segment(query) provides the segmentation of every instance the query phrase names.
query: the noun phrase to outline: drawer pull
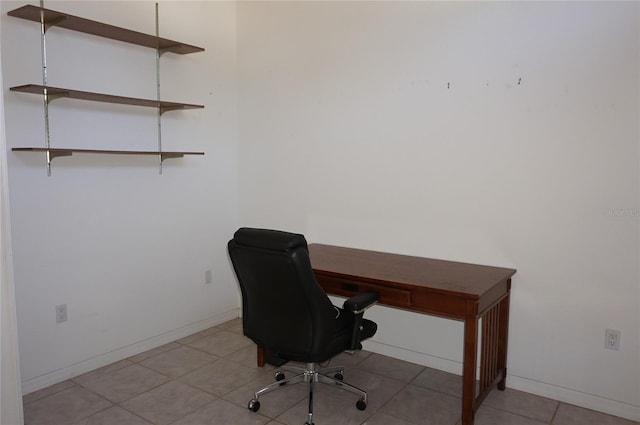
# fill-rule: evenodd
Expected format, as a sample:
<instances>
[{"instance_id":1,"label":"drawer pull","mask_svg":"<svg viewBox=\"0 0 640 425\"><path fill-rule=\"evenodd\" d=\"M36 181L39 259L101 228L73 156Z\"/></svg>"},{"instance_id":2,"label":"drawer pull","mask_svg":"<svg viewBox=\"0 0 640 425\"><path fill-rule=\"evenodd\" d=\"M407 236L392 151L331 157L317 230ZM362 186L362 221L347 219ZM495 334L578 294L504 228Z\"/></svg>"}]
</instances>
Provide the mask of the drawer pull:
<instances>
[{"instance_id":1,"label":"drawer pull","mask_svg":"<svg viewBox=\"0 0 640 425\"><path fill-rule=\"evenodd\" d=\"M359 292L359 288L358 285L350 283L341 283L341 288L347 291L354 292Z\"/></svg>"}]
</instances>

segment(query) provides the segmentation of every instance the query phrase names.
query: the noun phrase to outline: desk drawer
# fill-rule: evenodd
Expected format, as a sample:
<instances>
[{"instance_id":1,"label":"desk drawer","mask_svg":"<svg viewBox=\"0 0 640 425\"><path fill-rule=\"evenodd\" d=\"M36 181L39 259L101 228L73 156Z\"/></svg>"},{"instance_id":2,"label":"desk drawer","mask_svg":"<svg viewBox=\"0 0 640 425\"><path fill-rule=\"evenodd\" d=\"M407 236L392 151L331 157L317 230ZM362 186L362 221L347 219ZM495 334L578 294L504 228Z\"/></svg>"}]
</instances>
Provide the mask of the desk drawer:
<instances>
[{"instance_id":1,"label":"desk drawer","mask_svg":"<svg viewBox=\"0 0 640 425\"><path fill-rule=\"evenodd\" d=\"M318 282L328 294L344 296L349 297L361 292L371 291L379 293L379 303L399 307L410 307L411 303L410 291L386 286L346 279L325 276L316 274L316 278Z\"/></svg>"}]
</instances>

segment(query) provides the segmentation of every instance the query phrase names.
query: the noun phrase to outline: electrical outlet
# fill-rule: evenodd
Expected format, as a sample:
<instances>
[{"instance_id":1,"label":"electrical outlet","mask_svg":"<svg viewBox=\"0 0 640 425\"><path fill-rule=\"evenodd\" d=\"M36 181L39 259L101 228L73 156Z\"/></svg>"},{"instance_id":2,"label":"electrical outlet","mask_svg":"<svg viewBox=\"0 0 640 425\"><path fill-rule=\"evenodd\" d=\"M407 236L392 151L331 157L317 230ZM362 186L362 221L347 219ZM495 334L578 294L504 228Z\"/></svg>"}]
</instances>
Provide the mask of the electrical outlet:
<instances>
[{"instance_id":1,"label":"electrical outlet","mask_svg":"<svg viewBox=\"0 0 640 425\"><path fill-rule=\"evenodd\" d=\"M60 323L68 321L67 320L67 306L68 305L64 304L63 305L59 305L55 307L56 313L56 323Z\"/></svg>"},{"instance_id":2,"label":"electrical outlet","mask_svg":"<svg viewBox=\"0 0 640 425\"><path fill-rule=\"evenodd\" d=\"M205 284L211 284L212 282L212 269L211 271L210 269L205 271Z\"/></svg>"},{"instance_id":3,"label":"electrical outlet","mask_svg":"<svg viewBox=\"0 0 640 425\"><path fill-rule=\"evenodd\" d=\"M618 330L606 329L605 334L605 348L611 350L620 351L620 346L621 332Z\"/></svg>"}]
</instances>

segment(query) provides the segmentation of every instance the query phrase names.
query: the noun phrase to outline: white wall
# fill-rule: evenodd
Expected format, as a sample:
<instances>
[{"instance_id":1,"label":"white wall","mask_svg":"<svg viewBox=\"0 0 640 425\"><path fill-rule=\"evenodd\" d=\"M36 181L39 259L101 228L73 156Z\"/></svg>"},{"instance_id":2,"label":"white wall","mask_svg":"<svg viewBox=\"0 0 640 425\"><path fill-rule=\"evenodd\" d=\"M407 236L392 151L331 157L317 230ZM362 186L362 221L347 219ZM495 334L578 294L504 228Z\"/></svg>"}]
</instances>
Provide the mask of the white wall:
<instances>
[{"instance_id":1,"label":"white wall","mask_svg":"<svg viewBox=\"0 0 640 425\"><path fill-rule=\"evenodd\" d=\"M240 224L304 232L310 241L518 268L513 287L509 356L509 386L640 420L639 275L639 3L633 2L239 2L238 16ZM461 370L462 324L378 307L372 314L381 327L370 349L454 371ZM604 350L605 327L622 331L620 352Z\"/></svg>"},{"instance_id":2,"label":"white wall","mask_svg":"<svg viewBox=\"0 0 640 425\"><path fill-rule=\"evenodd\" d=\"M205 150L207 156L168 160L160 177L154 159L79 155L54 160L52 177L46 177L43 154L8 153L14 263L22 375L25 393L237 314L237 292L224 245L237 223L301 231L312 241L518 268L513 291L508 385L640 420L639 237L639 3L339 2L163 2L159 3L161 35L205 47L206 52L182 57L167 54L162 57L162 92L165 99L205 104L205 110L167 113L162 120L165 149ZM155 97L154 54L151 50L53 28L48 35L50 85L151 98ZM7 17L6 12L25 3L1 1L1 38L7 146L43 144L42 99L8 91L9 86L41 82L38 24ZM52 144L58 146L155 149L156 137L153 110L60 100L51 105ZM381 326L371 349L453 371L460 371L462 327L459 323L378 307L371 315ZM154 2L47 1L48 7L150 33L154 33ZM621 352L603 350L605 327L622 330ZM53 306L67 303L69 322L55 325ZM204 270L213 269L214 285L204 285Z\"/></svg>"},{"instance_id":3,"label":"white wall","mask_svg":"<svg viewBox=\"0 0 640 425\"><path fill-rule=\"evenodd\" d=\"M13 265L11 249L11 233L9 215L9 199L6 145L4 111L4 99L0 96L0 424L23 424L22 388L19 367L19 359L17 335L15 289L13 275ZM0 56L0 83L3 79L2 74L2 61ZM2 21L0 19L0 34Z\"/></svg>"},{"instance_id":4,"label":"white wall","mask_svg":"<svg viewBox=\"0 0 640 425\"><path fill-rule=\"evenodd\" d=\"M181 56L166 53L161 60L162 99L205 105L205 109L164 113L162 123L163 149L204 151L206 156L167 160L160 176L156 157L91 156L78 154L53 160L52 177L46 175L44 154L8 152L14 264L22 379L26 393L238 315L238 293L226 255L226 243L237 224L237 181L235 54L235 4L231 2L173 2L160 2L160 35L206 48L204 53ZM53 27L47 32L48 85L152 99L156 96L154 50ZM157 148L157 123L154 109L60 99L50 105L51 142L53 147L153 150ZM8 91L11 86L41 82L39 24L6 15L26 2L2 2L2 54L7 146L44 146L42 97ZM155 6L153 1L127 2L101 1L79 2L47 1L46 7L152 34L155 30ZM56 325L54 307L62 303L68 306L68 322ZM212 270L213 284L205 285L205 270Z\"/></svg>"}]
</instances>

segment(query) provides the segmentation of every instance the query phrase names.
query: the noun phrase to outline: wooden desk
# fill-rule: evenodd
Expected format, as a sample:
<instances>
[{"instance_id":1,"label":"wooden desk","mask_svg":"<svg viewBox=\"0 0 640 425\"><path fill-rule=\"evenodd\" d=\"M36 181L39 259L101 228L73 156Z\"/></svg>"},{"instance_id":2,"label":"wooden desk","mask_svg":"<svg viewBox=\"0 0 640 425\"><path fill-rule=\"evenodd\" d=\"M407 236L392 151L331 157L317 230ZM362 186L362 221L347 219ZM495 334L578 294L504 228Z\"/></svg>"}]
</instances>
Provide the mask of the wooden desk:
<instances>
[{"instance_id":1,"label":"wooden desk","mask_svg":"<svg viewBox=\"0 0 640 425\"><path fill-rule=\"evenodd\" d=\"M495 385L502 391L505 387L510 290L512 277L517 270L376 252L311 243L309 247L311 261L317 280L327 293L347 297L363 291L379 292L381 304L416 312L464 321L463 389L462 394L462 425L473 425L475 411ZM476 396L476 376L479 321L482 317L480 365L480 377Z\"/></svg>"}]
</instances>

